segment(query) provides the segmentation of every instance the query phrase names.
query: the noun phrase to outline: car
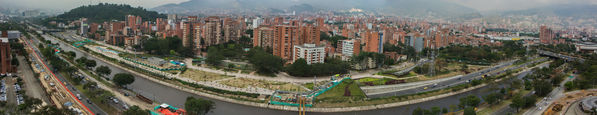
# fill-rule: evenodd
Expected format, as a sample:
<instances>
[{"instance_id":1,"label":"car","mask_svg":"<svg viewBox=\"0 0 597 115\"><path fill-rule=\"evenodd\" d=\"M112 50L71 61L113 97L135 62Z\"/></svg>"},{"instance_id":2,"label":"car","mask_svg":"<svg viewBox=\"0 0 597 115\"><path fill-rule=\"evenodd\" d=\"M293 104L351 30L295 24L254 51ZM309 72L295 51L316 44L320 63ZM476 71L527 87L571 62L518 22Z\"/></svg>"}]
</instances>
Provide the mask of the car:
<instances>
[{"instance_id":1,"label":"car","mask_svg":"<svg viewBox=\"0 0 597 115\"><path fill-rule=\"evenodd\" d=\"M87 101L87 103L91 104L92 103L89 99L85 100Z\"/></svg>"},{"instance_id":2,"label":"car","mask_svg":"<svg viewBox=\"0 0 597 115\"><path fill-rule=\"evenodd\" d=\"M119 102L118 99L114 98L115 99L112 99L114 103L118 103Z\"/></svg>"},{"instance_id":3,"label":"car","mask_svg":"<svg viewBox=\"0 0 597 115\"><path fill-rule=\"evenodd\" d=\"M425 90L429 88L427 87L422 88Z\"/></svg>"}]
</instances>

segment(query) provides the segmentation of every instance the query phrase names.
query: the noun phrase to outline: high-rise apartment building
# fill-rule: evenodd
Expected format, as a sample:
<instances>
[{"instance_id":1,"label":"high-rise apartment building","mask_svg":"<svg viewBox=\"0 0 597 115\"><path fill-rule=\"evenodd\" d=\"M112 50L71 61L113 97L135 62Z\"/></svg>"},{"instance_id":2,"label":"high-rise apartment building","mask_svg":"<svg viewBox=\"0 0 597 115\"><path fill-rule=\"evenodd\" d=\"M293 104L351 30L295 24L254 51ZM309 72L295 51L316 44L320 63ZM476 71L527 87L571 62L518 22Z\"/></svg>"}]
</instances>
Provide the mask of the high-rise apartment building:
<instances>
[{"instance_id":1,"label":"high-rise apartment building","mask_svg":"<svg viewBox=\"0 0 597 115\"><path fill-rule=\"evenodd\" d=\"M555 33L549 28L545 26L541 26L540 29L540 42L543 44L552 44L553 38L555 38Z\"/></svg>"},{"instance_id":2,"label":"high-rise apartment building","mask_svg":"<svg viewBox=\"0 0 597 115\"><path fill-rule=\"evenodd\" d=\"M338 52L341 54L342 60L348 61L350 58L350 57L358 55L360 52L360 44L359 40L352 39L350 40L342 40L338 41L337 45L336 52Z\"/></svg>"},{"instance_id":3,"label":"high-rise apartment building","mask_svg":"<svg viewBox=\"0 0 597 115\"><path fill-rule=\"evenodd\" d=\"M303 25L305 26L301 26L300 29L301 34L299 43L302 44L313 44L320 45L320 34L319 27L312 25Z\"/></svg>"},{"instance_id":4,"label":"high-rise apartment building","mask_svg":"<svg viewBox=\"0 0 597 115\"><path fill-rule=\"evenodd\" d=\"M274 28L273 28L269 26L261 26L259 27L254 29L253 32L253 46L255 47L259 46L265 48L270 47L268 48L273 48L274 34Z\"/></svg>"},{"instance_id":5,"label":"high-rise apartment building","mask_svg":"<svg viewBox=\"0 0 597 115\"><path fill-rule=\"evenodd\" d=\"M293 48L294 45L298 45L298 38L299 34L298 30L296 26L284 25L276 25L278 26L274 26L274 36L273 51L273 55L281 57L283 59L288 60L292 60Z\"/></svg>"},{"instance_id":6,"label":"high-rise apartment building","mask_svg":"<svg viewBox=\"0 0 597 115\"><path fill-rule=\"evenodd\" d=\"M5 75L13 73L15 69L12 65L11 62L12 61L10 45L9 40L8 38L0 38L0 64L1 62L0 70L0 74L4 76Z\"/></svg>"},{"instance_id":7,"label":"high-rise apartment building","mask_svg":"<svg viewBox=\"0 0 597 115\"><path fill-rule=\"evenodd\" d=\"M324 63L325 57L325 47L321 46L316 46L316 44L305 44L301 45L295 45L293 51L294 49L292 61L293 62L301 58L305 59L307 63L307 64L320 63Z\"/></svg>"},{"instance_id":8,"label":"high-rise apartment building","mask_svg":"<svg viewBox=\"0 0 597 115\"><path fill-rule=\"evenodd\" d=\"M365 46L364 51L366 52L370 52L383 53L383 34L378 32L365 32L364 36L365 40Z\"/></svg>"},{"instance_id":9,"label":"high-rise apartment building","mask_svg":"<svg viewBox=\"0 0 597 115\"><path fill-rule=\"evenodd\" d=\"M207 17L209 18L205 19L204 34L204 42L206 46L209 46L217 44L224 42L222 39L221 32L222 34L221 22L219 17Z\"/></svg>"}]
</instances>

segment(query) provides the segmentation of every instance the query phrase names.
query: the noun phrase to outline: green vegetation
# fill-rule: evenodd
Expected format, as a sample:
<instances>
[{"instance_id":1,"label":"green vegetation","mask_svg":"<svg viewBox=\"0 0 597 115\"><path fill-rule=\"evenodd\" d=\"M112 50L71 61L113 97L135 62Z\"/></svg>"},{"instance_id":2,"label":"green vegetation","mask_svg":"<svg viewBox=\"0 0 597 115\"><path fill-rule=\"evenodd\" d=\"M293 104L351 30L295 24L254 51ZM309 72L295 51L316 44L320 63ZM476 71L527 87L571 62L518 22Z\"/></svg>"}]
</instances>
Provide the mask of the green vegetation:
<instances>
[{"instance_id":1,"label":"green vegetation","mask_svg":"<svg viewBox=\"0 0 597 115\"><path fill-rule=\"evenodd\" d=\"M254 65L257 70L258 73L263 74L269 75L277 73L283 69L283 65L284 61L282 58L275 56L266 52L261 48L259 47L255 47L250 50L248 54L249 60L250 63Z\"/></svg>"},{"instance_id":2,"label":"green vegetation","mask_svg":"<svg viewBox=\"0 0 597 115\"><path fill-rule=\"evenodd\" d=\"M478 47L458 45L451 45L447 47L440 49L440 53L439 57L446 59L450 61L460 61L471 64L488 65L486 64L497 62L501 60L510 59L513 57L521 56L525 55L526 51L521 42L511 41L502 41L504 45L500 46L482 46ZM468 53L462 53L466 51Z\"/></svg>"},{"instance_id":3,"label":"green vegetation","mask_svg":"<svg viewBox=\"0 0 597 115\"><path fill-rule=\"evenodd\" d=\"M459 106L463 108L472 107L478 107L481 101L481 99L474 95L469 95L465 97L459 99L460 101Z\"/></svg>"},{"instance_id":4,"label":"green vegetation","mask_svg":"<svg viewBox=\"0 0 597 115\"><path fill-rule=\"evenodd\" d=\"M357 80L358 85L361 86L370 85L374 86L379 85L388 85L389 82L394 80L395 79L385 78L377 78L365 77L367 78L362 78Z\"/></svg>"},{"instance_id":5,"label":"green vegetation","mask_svg":"<svg viewBox=\"0 0 597 115\"><path fill-rule=\"evenodd\" d=\"M189 115L204 115L208 113L212 110L215 109L215 104L213 101L201 99L202 98L187 97L185 104L184 103L185 108Z\"/></svg>"},{"instance_id":6,"label":"green vegetation","mask_svg":"<svg viewBox=\"0 0 597 115\"><path fill-rule=\"evenodd\" d=\"M119 86L123 86L133 83L135 80L134 76L130 74L126 73L119 73L115 75L114 75L113 79L112 79L115 84Z\"/></svg>"},{"instance_id":7,"label":"green vegetation","mask_svg":"<svg viewBox=\"0 0 597 115\"><path fill-rule=\"evenodd\" d=\"M520 108L526 108L534 106L537 100L536 96L532 95L530 96L526 96L522 97L521 95L517 95L512 98L512 102L509 106L516 109L517 111L517 113Z\"/></svg>"},{"instance_id":8,"label":"green vegetation","mask_svg":"<svg viewBox=\"0 0 597 115\"><path fill-rule=\"evenodd\" d=\"M352 79L346 79L335 87L316 97L316 101L319 102L339 103L340 102L350 102L361 101L366 98L366 96L362 90L359 87Z\"/></svg>"},{"instance_id":9,"label":"green vegetation","mask_svg":"<svg viewBox=\"0 0 597 115\"><path fill-rule=\"evenodd\" d=\"M85 57L80 57L80 58L75 60L76 62L82 66L86 66L84 67L90 68L95 67L97 64L95 60L90 60Z\"/></svg>"},{"instance_id":10,"label":"green vegetation","mask_svg":"<svg viewBox=\"0 0 597 115\"><path fill-rule=\"evenodd\" d=\"M535 95L542 97L546 96L552 91L553 87L551 83L549 81L545 80L534 80L532 85L534 90L536 91Z\"/></svg>"},{"instance_id":11,"label":"green vegetation","mask_svg":"<svg viewBox=\"0 0 597 115\"><path fill-rule=\"evenodd\" d=\"M576 46L575 48L574 44L565 44L549 45L542 45L542 44L537 47L540 49L542 49L548 51L557 53L570 54L576 52Z\"/></svg>"},{"instance_id":12,"label":"green vegetation","mask_svg":"<svg viewBox=\"0 0 597 115\"><path fill-rule=\"evenodd\" d=\"M464 109L463 115L476 115L475 111L473 107L468 107Z\"/></svg>"},{"instance_id":13,"label":"green vegetation","mask_svg":"<svg viewBox=\"0 0 597 115\"><path fill-rule=\"evenodd\" d=\"M180 44L182 44L182 40L180 38L176 37L168 37L164 39L152 38L143 41L142 50L150 54L163 56L168 55L180 56L189 57L193 57L195 56L192 48L188 47L184 47Z\"/></svg>"},{"instance_id":14,"label":"green vegetation","mask_svg":"<svg viewBox=\"0 0 597 115\"><path fill-rule=\"evenodd\" d=\"M391 65L395 64L395 61L389 58L388 58L383 54L372 52L360 52L359 55L355 56L352 57L351 62L351 63L356 64L362 64L367 63L368 59L371 58L376 65Z\"/></svg>"},{"instance_id":15,"label":"green vegetation","mask_svg":"<svg viewBox=\"0 0 597 115\"><path fill-rule=\"evenodd\" d=\"M344 40L349 38L342 36L335 35L337 36L330 36L326 34L328 33L324 32L320 32L320 40L327 40L333 47L337 47L337 42L340 40Z\"/></svg>"},{"instance_id":16,"label":"green vegetation","mask_svg":"<svg viewBox=\"0 0 597 115\"><path fill-rule=\"evenodd\" d=\"M100 66L96 68L96 72L98 75L105 76L111 74L111 69L109 67L105 66Z\"/></svg>"},{"instance_id":17,"label":"green vegetation","mask_svg":"<svg viewBox=\"0 0 597 115\"><path fill-rule=\"evenodd\" d=\"M567 89L571 90L576 89L586 89L593 88L596 86L597 80L597 55L593 54L585 57L586 61L584 63L578 62L573 62L569 65L572 65L576 72L574 72L578 75L577 77L574 81L570 81L565 84L566 88Z\"/></svg>"},{"instance_id":18,"label":"green vegetation","mask_svg":"<svg viewBox=\"0 0 597 115\"><path fill-rule=\"evenodd\" d=\"M141 7L136 8L129 5L124 5L104 3L100 3L96 5L81 6L73 9L69 11L57 16L51 20L65 20L69 21L76 20L83 17L88 18L89 21L99 23L105 22L113 20L117 20L124 21L127 15L131 15L140 16L143 21L155 21L156 18L166 18L166 15L158 13L154 11L149 11Z\"/></svg>"},{"instance_id":19,"label":"green vegetation","mask_svg":"<svg viewBox=\"0 0 597 115\"><path fill-rule=\"evenodd\" d=\"M306 60L301 58L301 59L296 60L293 64L288 65L286 69L287 73L293 76L301 76L305 77L314 76L327 76L337 74L343 74L347 73L350 68L350 64L348 63L335 58L327 58L325 62L326 63L316 63L309 65L307 64Z\"/></svg>"},{"instance_id":20,"label":"green vegetation","mask_svg":"<svg viewBox=\"0 0 597 115\"><path fill-rule=\"evenodd\" d=\"M439 115L447 113L447 108L442 108L445 109L445 111L441 109L438 107L433 107L429 110L423 109L419 107L415 109L414 108L412 115Z\"/></svg>"},{"instance_id":21,"label":"green vegetation","mask_svg":"<svg viewBox=\"0 0 597 115\"><path fill-rule=\"evenodd\" d=\"M503 94L501 93L492 93L483 97L484 101L491 105L493 105L498 104L501 99L503 96Z\"/></svg>"},{"instance_id":22,"label":"green vegetation","mask_svg":"<svg viewBox=\"0 0 597 115\"><path fill-rule=\"evenodd\" d=\"M124 115L149 115L149 111L147 110L143 110L138 107L138 106L135 105L131 107L127 110L122 113Z\"/></svg>"}]
</instances>

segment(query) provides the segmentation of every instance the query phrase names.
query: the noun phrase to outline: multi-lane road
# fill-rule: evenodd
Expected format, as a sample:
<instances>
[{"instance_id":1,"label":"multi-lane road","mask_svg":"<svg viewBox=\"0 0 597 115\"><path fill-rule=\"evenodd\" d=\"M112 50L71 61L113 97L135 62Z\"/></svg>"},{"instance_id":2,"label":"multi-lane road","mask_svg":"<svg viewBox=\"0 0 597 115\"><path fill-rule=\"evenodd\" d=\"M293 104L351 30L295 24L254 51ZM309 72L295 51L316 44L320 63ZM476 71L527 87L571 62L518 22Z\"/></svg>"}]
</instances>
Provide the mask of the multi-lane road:
<instances>
[{"instance_id":1,"label":"multi-lane road","mask_svg":"<svg viewBox=\"0 0 597 115\"><path fill-rule=\"evenodd\" d=\"M420 81L423 82L430 82L426 84L412 86L407 89L404 89L392 91L388 91L380 93L368 94L367 96L370 98L376 98L394 96L398 96L402 95L413 94L423 92L436 90L445 88L462 84L470 82L471 80L478 79L484 75L496 70L512 65L513 63L517 61L518 60L510 60L512 61L503 62L499 65L488 68L461 76L457 76L450 78L440 79L432 81ZM523 67L529 64L532 64L529 62L515 67L509 67L511 68L501 70L494 73L502 73L509 70L517 69L521 67Z\"/></svg>"},{"instance_id":2,"label":"multi-lane road","mask_svg":"<svg viewBox=\"0 0 597 115\"><path fill-rule=\"evenodd\" d=\"M54 74L56 77L58 79L63 82L63 83L70 91L73 95L73 97L77 97L74 95L80 95L81 99L81 100L77 101L87 107L92 113L103 115L107 115L107 113L97 106L89 101L88 100L87 96L86 96L67 82L65 82L69 80L66 80L64 76L62 76L62 74L58 72L54 73ZM29 45L35 51L35 55L39 56L43 62L41 63L48 63L46 58L41 54L39 48L38 50L37 46L31 44L36 44L43 43L36 39L30 39L33 41L25 40L24 40L28 46ZM53 65L47 64L47 69L48 67L49 71L54 69L50 69L54 67L51 66ZM34 37L36 36L31 36Z\"/></svg>"}]
</instances>

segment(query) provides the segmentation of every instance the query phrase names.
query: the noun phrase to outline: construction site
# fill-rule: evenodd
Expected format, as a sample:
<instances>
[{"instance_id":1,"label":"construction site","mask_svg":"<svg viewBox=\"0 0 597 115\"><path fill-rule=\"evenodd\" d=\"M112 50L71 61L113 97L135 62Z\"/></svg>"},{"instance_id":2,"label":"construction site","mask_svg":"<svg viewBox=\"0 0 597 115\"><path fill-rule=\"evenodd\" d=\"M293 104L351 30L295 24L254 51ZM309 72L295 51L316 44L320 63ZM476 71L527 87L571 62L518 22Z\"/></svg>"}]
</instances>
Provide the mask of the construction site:
<instances>
[{"instance_id":1,"label":"construction site","mask_svg":"<svg viewBox=\"0 0 597 115\"><path fill-rule=\"evenodd\" d=\"M596 106L595 100L597 96L594 95L597 94L597 90L593 89L591 90L582 90L569 92L565 94L565 96L555 100L543 113L543 115L587 115L594 111L595 110L591 110L595 104ZM593 102L591 103L586 103L588 102Z\"/></svg>"},{"instance_id":2,"label":"construction site","mask_svg":"<svg viewBox=\"0 0 597 115\"><path fill-rule=\"evenodd\" d=\"M34 76L39 79L45 92L49 97L50 104L54 105L60 109L67 109L75 112L80 115L92 115L77 98L77 97L72 94L69 90L62 82L63 81L58 80L54 74L46 65L40 58L38 54L28 47L26 50L32 54L32 58L29 59L31 63L31 67L33 67L33 71L40 76Z\"/></svg>"}]
</instances>

